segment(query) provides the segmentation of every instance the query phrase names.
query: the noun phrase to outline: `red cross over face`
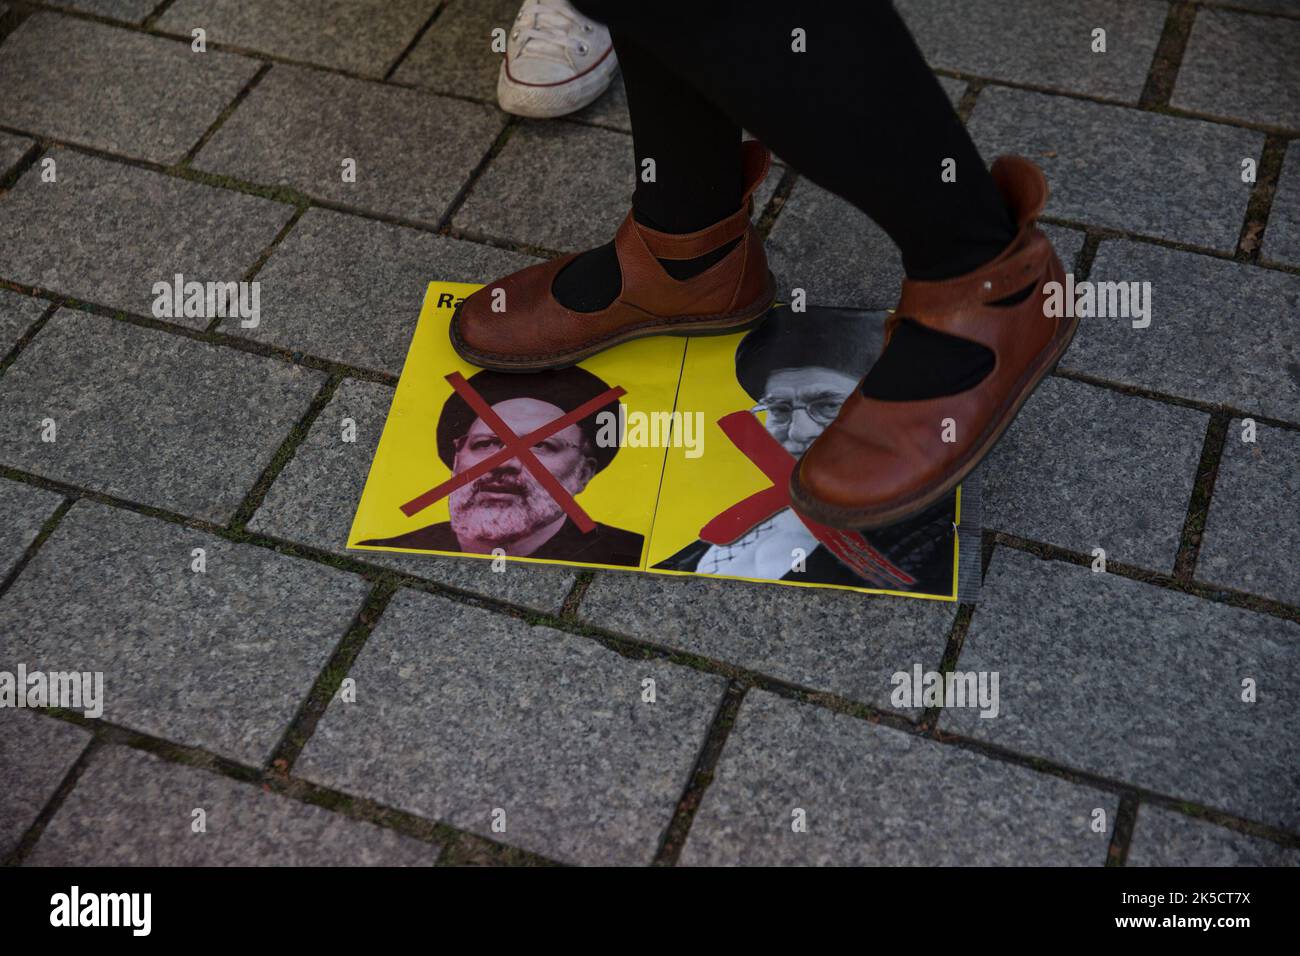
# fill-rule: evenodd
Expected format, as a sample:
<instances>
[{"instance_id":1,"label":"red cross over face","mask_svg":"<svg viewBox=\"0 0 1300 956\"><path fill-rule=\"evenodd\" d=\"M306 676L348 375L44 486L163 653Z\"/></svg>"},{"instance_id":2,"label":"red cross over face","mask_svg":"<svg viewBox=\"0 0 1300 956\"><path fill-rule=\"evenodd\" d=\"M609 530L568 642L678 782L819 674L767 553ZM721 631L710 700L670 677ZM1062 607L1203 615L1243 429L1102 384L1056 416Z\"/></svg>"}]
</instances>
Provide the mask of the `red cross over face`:
<instances>
[{"instance_id":1,"label":"red cross over face","mask_svg":"<svg viewBox=\"0 0 1300 956\"><path fill-rule=\"evenodd\" d=\"M574 409L550 419L536 407L545 403L525 399L511 400L492 407L459 373L450 373L446 379L479 418L457 445L457 472L448 480L401 506L401 510L409 517L494 471L515 461L584 534L594 530L595 523L578 504L573 496L542 459L557 461L567 446L575 442L573 426L626 393L621 387L611 388ZM508 413L518 427L536 426L521 436L504 420L498 408ZM487 493L508 494L513 490L504 486L496 489L486 488ZM511 402L533 402L529 407L510 407Z\"/></svg>"},{"instance_id":2,"label":"red cross over face","mask_svg":"<svg viewBox=\"0 0 1300 956\"><path fill-rule=\"evenodd\" d=\"M764 473L772 485L733 505L712 519L701 529L700 538L713 544L730 544L752 527L791 506L789 481L797 460L747 410L726 415L717 424L740 452ZM800 519L819 542L868 584L885 589L908 587L916 583L916 579L891 563L860 533L831 528L799 514Z\"/></svg>"}]
</instances>

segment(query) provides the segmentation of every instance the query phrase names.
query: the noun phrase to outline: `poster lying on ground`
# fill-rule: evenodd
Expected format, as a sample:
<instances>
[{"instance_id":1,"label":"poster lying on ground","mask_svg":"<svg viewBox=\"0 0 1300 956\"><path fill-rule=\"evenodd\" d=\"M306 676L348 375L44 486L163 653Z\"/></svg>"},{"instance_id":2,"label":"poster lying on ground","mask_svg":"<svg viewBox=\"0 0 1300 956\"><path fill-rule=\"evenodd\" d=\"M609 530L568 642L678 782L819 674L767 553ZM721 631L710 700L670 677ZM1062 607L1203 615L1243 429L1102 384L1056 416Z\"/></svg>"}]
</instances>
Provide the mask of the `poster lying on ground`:
<instances>
[{"instance_id":1,"label":"poster lying on ground","mask_svg":"<svg viewBox=\"0 0 1300 956\"><path fill-rule=\"evenodd\" d=\"M485 371L463 362L450 347L447 331L455 305L479 286L460 283L431 283L347 542L349 548L708 576L956 601L962 489L900 525L864 533L839 530L802 519L789 508L787 481L800 452L829 424L881 347L884 313L811 307L797 313L779 304L754 329L730 335L692 338L656 337L621 345L568 369L526 374Z\"/></svg>"}]
</instances>

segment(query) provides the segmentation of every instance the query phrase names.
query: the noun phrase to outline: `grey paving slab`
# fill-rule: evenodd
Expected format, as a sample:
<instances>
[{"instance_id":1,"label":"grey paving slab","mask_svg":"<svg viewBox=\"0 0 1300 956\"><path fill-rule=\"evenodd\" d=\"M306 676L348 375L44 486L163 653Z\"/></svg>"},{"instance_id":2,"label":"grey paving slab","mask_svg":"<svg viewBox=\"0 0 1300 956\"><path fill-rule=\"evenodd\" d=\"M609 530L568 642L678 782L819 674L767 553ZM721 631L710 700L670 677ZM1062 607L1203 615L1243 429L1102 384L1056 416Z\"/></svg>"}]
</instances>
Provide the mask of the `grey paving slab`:
<instances>
[{"instance_id":1,"label":"grey paving slab","mask_svg":"<svg viewBox=\"0 0 1300 956\"><path fill-rule=\"evenodd\" d=\"M1254 443L1243 442L1243 421L1234 419L1229 425L1203 538L1196 574L1198 580L1259 594L1300 606L1300 570L1295 559L1300 552L1300 514L1295 506L1300 500L1300 433L1256 425Z\"/></svg>"},{"instance_id":2,"label":"grey paving slab","mask_svg":"<svg viewBox=\"0 0 1300 956\"><path fill-rule=\"evenodd\" d=\"M1151 325L1136 329L1129 318L1084 318L1060 367L1164 393L1292 421L1300 421L1300 344L1293 333L1300 299L1300 276L1202 255L1126 241L1101 242L1089 279L1095 282L1150 282Z\"/></svg>"},{"instance_id":3,"label":"grey paving slab","mask_svg":"<svg viewBox=\"0 0 1300 956\"><path fill-rule=\"evenodd\" d=\"M65 309L54 314L0 381L0 444L5 464L143 504L220 522L230 520L324 380L321 372Z\"/></svg>"},{"instance_id":4,"label":"grey paving slab","mask_svg":"<svg viewBox=\"0 0 1300 956\"><path fill-rule=\"evenodd\" d=\"M1261 256L1264 260L1300 266L1300 145L1290 145L1285 157L1266 226Z\"/></svg>"},{"instance_id":5,"label":"grey paving slab","mask_svg":"<svg viewBox=\"0 0 1300 956\"><path fill-rule=\"evenodd\" d=\"M1300 87L1300 21L1207 8L1198 10L1187 44L1170 102L1172 106L1192 111L1290 129L1300 129L1300 98L1295 94Z\"/></svg>"},{"instance_id":6,"label":"grey paving slab","mask_svg":"<svg viewBox=\"0 0 1300 956\"><path fill-rule=\"evenodd\" d=\"M631 123L621 69L614 77L608 90L590 105L571 115L571 119L631 133Z\"/></svg>"},{"instance_id":7,"label":"grey paving slab","mask_svg":"<svg viewBox=\"0 0 1300 956\"><path fill-rule=\"evenodd\" d=\"M1241 160L1261 158L1264 134L1199 120L1165 116L1139 110L1007 88L987 87L980 94L967 125L982 154L990 159L1004 153L1022 154L1042 166L1051 190L1045 214L1088 224L1126 230L1230 252L1236 248L1252 186L1240 181Z\"/></svg>"},{"instance_id":8,"label":"grey paving slab","mask_svg":"<svg viewBox=\"0 0 1300 956\"><path fill-rule=\"evenodd\" d=\"M957 107L968 85L966 81L939 75L938 79L941 86L947 94L954 107Z\"/></svg>"},{"instance_id":9,"label":"grey paving slab","mask_svg":"<svg viewBox=\"0 0 1300 956\"><path fill-rule=\"evenodd\" d=\"M11 572L63 498L57 493L18 482L0 479L0 581L4 580Z\"/></svg>"},{"instance_id":10,"label":"grey paving slab","mask_svg":"<svg viewBox=\"0 0 1300 956\"><path fill-rule=\"evenodd\" d=\"M95 503L81 502L73 506L18 577L0 604L0 627L8 658L25 662L29 670L103 672L103 720L183 744L201 747L250 765L261 765L270 757L335 646L350 627L370 587L358 576L255 546L235 543L161 520ZM204 549L205 571L193 571L196 547Z\"/></svg>"},{"instance_id":11,"label":"grey paving slab","mask_svg":"<svg viewBox=\"0 0 1300 956\"><path fill-rule=\"evenodd\" d=\"M346 550L348 534L392 399L392 389L380 384L346 379L314 423L308 435L276 479L248 527L255 532L329 551L449 586L549 613L558 613L577 576L573 569L507 562L501 572L491 571L492 562L476 559L403 554L395 552ZM351 419L356 425L355 443L342 442L343 419Z\"/></svg>"},{"instance_id":12,"label":"grey paving slab","mask_svg":"<svg viewBox=\"0 0 1300 956\"><path fill-rule=\"evenodd\" d=\"M953 603L885 598L828 589L781 587L732 581L597 572L578 610L582 621L659 645L734 664L805 687L839 694L884 708L890 708L891 675L920 663L932 670L942 657L955 611ZM907 711L907 715L917 720L919 711Z\"/></svg>"},{"instance_id":13,"label":"grey paving slab","mask_svg":"<svg viewBox=\"0 0 1300 956\"><path fill-rule=\"evenodd\" d=\"M103 305L202 329L215 316L164 315L156 311L155 283L174 284L177 273L187 282L239 282L292 215L291 206L228 190L219 189L62 149L51 150L47 155L55 160L56 183L41 182L39 166L28 170L0 204L0 277Z\"/></svg>"},{"instance_id":14,"label":"grey paving slab","mask_svg":"<svg viewBox=\"0 0 1300 956\"><path fill-rule=\"evenodd\" d=\"M2 178L13 168L32 146L34 141L28 138L0 131L0 178Z\"/></svg>"},{"instance_id":15,"label":"grey paving slab","mask_svg":"<svg viewBox=\"0 0 1300 956\"><path fill-rule=\"evenodd\" d=\"M1085 241L1085 234L1081 231L1051 224L1044 223L1039 226L1052 242L1060 260L1067 272L1076 272L1078 260Z\"/></svg>"},{"instance_id":16,"label":"grey paving slab","mask_svg":"<svg viewBox=\"0 0 1300 956\"><path fill-rule=\"evenodd\" d=\"M1125 865L1131 867L1169 866L1192 867L1300 866L1300 851L1283 847L1270 841L1231 830L1150 804L1144 804L1139 807L1137 819Z\"/></svg>"},{"instance_id":17,"label":"grey paving slab","mask_svg":"<svg viewBox=\"0 0 1300 956\"><path fill-rule=\"evenodd\" d=\"M0 45L0 87L7 91L0 103L0 123L37 134L162 163L179 162L253 76L260 64L248 58L212 51L197 55L185 44L95 22L37 11Z\"/></svg>"},{"instance_id":18,"label":"grey paving slab","mask_svg":"<svg viewBox=\"0 0 1300 956\"><path fill-rule=\"evenodd\" d=\"M592 641L429 595L406 591L395 596L349 673L357 682L356 703L332 702L294 769L301 776L564 861L593 864L647 864L652 860L687 781L725 687L723 679L656 660L630 660ZM504 833L491 829L496 810L504 811ZM645 680L653 680L654 702L644 702Z\"/></svg>"},{"instance_id":19,"label":"grey paving slab","mask_svg":"<svg viewBox=\"0 0 1300 956\"><path fill-rule=\"evenodd\" d=\"M1044 380L980 470L983 481L983 524L988 527L1088 554L1098 547L1105 549L1106 559L1172 573L1209 420L1208 414L1058 378Z\"/></svg>"},{"instance_id":20,"label":"grey paving slab","mask_svg":"<svg viewBox=\"0 0 1300 956\"><path fill-rule=\"evenodd\" d=\"M133 23L141 23L158 5L158 0L47 0L49 5L66 8Z\"/></svg>"},{"instance_id":21,"label":"grey paving slab","mask_svg":"<svg viewBox=\"0 0 1300 956\"><path fill-rule=\"evenodd\" d=\"M513 132L502 151L487 168L452 221L456 227L493 237L506 238L562 252L583 250L609 241L630 207L635 166L631 137L614 132L571 123L524 122Z\"/></svg>"},{"instance_id":22,"label":"grey paving slab","mask_svg":"<svg viewBox=\"0 0 1300 956\"><path fill-rule=\"evenodd\" d=\"M777 279L778 295L788 299L793 288L804 289L808 303L873 309L892 308L897 301L903 273L898 251L884 231L847 201L801 176L781 210L767 239L769 265Z\"/></svg>"},{"instance_id":23,"label":"grey paving slab","mask_svg":"<svg viewBox=\"0 0 1300 956\"><path fill-rule=\"evenodd\" d=\"M1295 772L1300 765L1300 710L1296 689L1300 673L1300 624L1077 566L1001 548L996 549L957 666L962 671L999 673L1000 713L991 719L964 708L943 711L940 730L971 736L1008 749L1291 830L1300 829L1300 793ZM1256 682L1257 702L1243 702L1245 679Z\"/></svg>"},{"instance_id":24,"label":"grey paving slab","mask_svg":"<svg viewBox=\"0 0 1300 956\"><path fill-rule=\"evenodd\" d=\"M1123 0L925 0L900 0L897 7L932 66L1045 87L1122 100L1137 104L1167 15L1166 4ZM1106 53L1093 53L1094 29L1105 29Z\"/></svg>"},{"instance_id":25,"label":"grey paving slab","mask_svg":"<svg viewBox=\"0 0 1300 956\"><path fill-rule=\"evenodd\" d=\"M898 249L884 231L848 201L804 178L800 178L781 210L767 240L769 264L777 278L780 294L787 297L793 288L804 288L809 303L877 309L892 308L897 302L904 274ZM1044 224L1044 230L1052 240L1067 270L1072 268L1085 237L1081 231Z\"/></svg>"},{"instance_id":26,"label":"grey paving slab","mask_svg":"<svg viewBox=\"0 0 1300 956\"><path fill-rule=\"evenodd\" d=\"M438 5L438 0L331 0L304 5L296 0L177 0L154 25L158 30L190 36L194 28L205 28L209 42L224 43L264 53L381 78L412 41Z\"/></svg>"},{"instance_id":27,"label":"grey paving slab","mask_svg":"<svg viewBox=\"0 0 1300 956\"><path fill-rule=\"evenodd\" d=\"M7 289L0 288L0 354L6 354L42 314L50 307L51 303L47 300L24 295Z\"/></svg>"},{"instance_id":28,"label":"grey paving slab","mask_svg":"<svg viewBox=\"0 0 1300 956\"><path fill-rule=\"evenodd\" d=\"M711 784L694 819L680 862L688 865L1104 865L1118 801L1115 796L990 758L761 691L751 691L746 697ZM1099 834L1090 829L1095 809L1105 811L1106 829ZM807 832L794 832L795 810L804 810ZM935 780L961 781L959 786L935 786Z\"/></svg>"},{"instance_id":29,"label":"grey paving slab","mask_svg":"<svg viewBox=\"0 0 1300 956\"><path fill-rule=\"evenodd\" d=\"M319 199L436 226L489 149L505 122L504 114L482 105L435 96L424 92L279 63L270 70L194 159L197 168L263 184L290 186ZM344 181L346 159L355 160L355 182Z\"/></svg>"},{"instance_id":30,"label":"grey paving slab","mask_svg":"<svg viewBox=\"0 0 1300 956\"><path fill-rule=\"evenodd\" d=\"M12 851L49 801L91 738L89 732L66 722L23 709L3 708L0 712L0 776L6 783L0 790L0 858ZM6 652L0 667L11 672L16 664Z\"/></svg>"},{"instance_id":31,"label":"grey paving slab","mask_svg":"<svg viewBox=\"0 0 1300 956\"><path fill-rule=\"evenodd\" d=\"M492 31L498 27L509 31L521 5L513 0L477 0L473 3L454 3L444 9L399 66L393 77L395 82L411 84L437 92L469 97L495 104L498 73L504 55L492 50Z\"/></svg>"},{"instance_id":32,"label":"grey paving slab","mask_svg":"<svg viewBox=\"0 0 1300 956\"><path fill-rule=\"evenodd\" d=\"M202 769L168 762L145 752L114 745L93 755L85 772L48 825L25 865L41 866L432 866L441 847L271 792ZM202 832L193 830L201 820Z\"/></svg>"},{"instance_id":33,"label":"grey paving slab","mask_svg":"<svg viewBox=\"0 0 1300 956\"><path fill-rule=\"evenodd\" d=\"M257 277L260 284L261 322L256 328L244 329L238 316L223 321L223 331L349 364L399 374L429 281L487 282L538 261L520 254L315 207L307 212L278 246Z\"/></svg>"}]
</instances>

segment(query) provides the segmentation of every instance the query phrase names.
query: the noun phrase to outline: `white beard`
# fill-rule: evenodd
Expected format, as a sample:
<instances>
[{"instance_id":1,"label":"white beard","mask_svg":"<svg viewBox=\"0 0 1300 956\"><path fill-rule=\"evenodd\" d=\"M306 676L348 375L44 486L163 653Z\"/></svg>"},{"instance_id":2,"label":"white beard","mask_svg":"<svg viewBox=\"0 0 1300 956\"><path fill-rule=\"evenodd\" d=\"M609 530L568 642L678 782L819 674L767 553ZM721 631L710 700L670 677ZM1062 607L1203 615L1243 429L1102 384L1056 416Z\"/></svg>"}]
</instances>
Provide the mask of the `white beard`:
<instances>
[{"instance_id":1,"label":"white beard","mask_svg":"<svg viewBox=\"0 0 1300 956\"><path fill-rule=\"evenodd\" d=\"M452 529L459 540L481 542L493 547L505 547L529 535L555 520L563 514L563 509L555 503L530 472L524 470L513 481L523 492L503 502L482 498L482 484L504 480L490 473L452 492L449 500ZM561 477L555 476L570 493L579 492Z\"/></svg>"}]
</instances>

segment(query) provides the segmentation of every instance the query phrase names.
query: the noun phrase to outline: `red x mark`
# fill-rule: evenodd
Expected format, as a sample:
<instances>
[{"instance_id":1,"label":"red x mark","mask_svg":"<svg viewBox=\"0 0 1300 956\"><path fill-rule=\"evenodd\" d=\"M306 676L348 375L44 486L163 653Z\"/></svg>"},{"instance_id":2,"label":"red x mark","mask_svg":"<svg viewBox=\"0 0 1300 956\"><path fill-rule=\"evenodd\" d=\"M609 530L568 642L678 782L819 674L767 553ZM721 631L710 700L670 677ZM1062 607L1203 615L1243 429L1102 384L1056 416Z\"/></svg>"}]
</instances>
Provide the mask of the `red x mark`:
<instances>
[{"instance_id":1,"label":"red x mark","mask_svg":"<svg viewBox=\"0 0 1300 956\"><path fill-rule=\"evenodd\" d=\"M751 412L741 411L724 416L717 424L742 454L758 467L773 484L730 507L709 521L700 531L700 538L712 544L723 545L732 543L757 524L790 507L789 481L797 460L759 423ZM864 579L890 587L899 584L912 586L917 580L892 564L859 533L842 531L816 522L796 512L800 519L820 542Z\"/></svg>"},{"instance_id":2,"label":"red x mark","mask_svg":"<svg viewBox=\"0 0 1300 956\"><path fill-rule=\"evenodd\" d=\"M551 435L579 421L626 393L622 387L613 387L570 411L523 436L517 436L459 372L446 375L446 380L504 445L502 449L401 506L401 510L409 517L418 513L462 486L497 467L504 462L516 458L530 471L550 496L583 533L591 532L596 525L569 493L531 451L532 447Z\"/></svg>"}]
</instances>

